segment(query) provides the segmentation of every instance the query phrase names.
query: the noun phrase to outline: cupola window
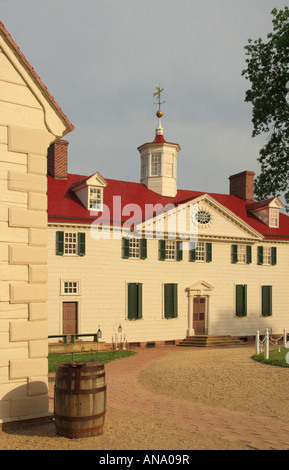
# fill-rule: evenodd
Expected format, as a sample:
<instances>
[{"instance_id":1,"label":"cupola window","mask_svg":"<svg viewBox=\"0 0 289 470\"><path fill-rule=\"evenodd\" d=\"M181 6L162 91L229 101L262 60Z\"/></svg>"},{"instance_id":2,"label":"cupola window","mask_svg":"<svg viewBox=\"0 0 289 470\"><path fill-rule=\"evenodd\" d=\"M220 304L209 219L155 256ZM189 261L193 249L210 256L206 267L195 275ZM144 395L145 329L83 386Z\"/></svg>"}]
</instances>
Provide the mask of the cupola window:
<instances>
[{"instance_id":1,"label":"cupola window","mask_svg":"<svg viewBox=\"0 0 289 470\"><path fill-rule=\"evenodd\" d=\"M161 174L161 153L151 154L151 176L160 176Z\"/></svg>"}]
</instances>

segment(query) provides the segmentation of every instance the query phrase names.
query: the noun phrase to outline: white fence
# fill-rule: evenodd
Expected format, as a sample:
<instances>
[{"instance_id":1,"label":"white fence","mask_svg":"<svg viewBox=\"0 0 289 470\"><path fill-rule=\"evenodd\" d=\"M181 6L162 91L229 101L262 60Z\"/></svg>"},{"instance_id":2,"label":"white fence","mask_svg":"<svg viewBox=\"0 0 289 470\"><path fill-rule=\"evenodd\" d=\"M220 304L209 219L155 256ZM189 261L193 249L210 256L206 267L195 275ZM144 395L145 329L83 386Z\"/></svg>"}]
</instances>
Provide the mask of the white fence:
<instances>
[{"instance_id":1,"label":"white fence","mask_svg":"<svg viewBox=\"0 0 289 470\"><path fill-rule=\"evenodd\" d=\"M267 327L265 334L264 339L260 341L260 333L257 329L255 342L256 348L256 354L258 355L263 349L263 345L265 348L265 354L264 358L269 360L269 349L270 343L276 346L283 338L283 346L288 348L287 337L287 333L285 328L283 334L280 338L274 338L270 335L269 330Z\"/></svg>"}]
</instances>

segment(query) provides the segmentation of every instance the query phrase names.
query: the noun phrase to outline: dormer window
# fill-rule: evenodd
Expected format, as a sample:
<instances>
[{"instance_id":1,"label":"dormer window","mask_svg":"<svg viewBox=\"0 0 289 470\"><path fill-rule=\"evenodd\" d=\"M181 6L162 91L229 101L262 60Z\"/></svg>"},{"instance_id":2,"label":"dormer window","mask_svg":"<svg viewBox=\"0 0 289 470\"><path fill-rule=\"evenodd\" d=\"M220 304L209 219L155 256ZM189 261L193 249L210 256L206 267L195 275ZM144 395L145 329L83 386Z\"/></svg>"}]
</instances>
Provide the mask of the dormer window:
<instances>
[{"instance_id":1,"label":"dormer window","mask_svg":"<svg viewBox=\"0 0 289 470\"><path fill-rule=\"evenodd\" d=\"M98 172L93 175L89 177L83 179L73 184L70 188L77 196L86 209L90 211L103 211L103 193L104 189L107 185L107 183L101 175Z\"/></svg>"},{"instance_id":2,"label":"dormer window","mask_svg":"<svg viewBox=\"0 0 289 470\"><path fill-rule=\"evenodd\" d=\"M281 201L277 197L273 197L273 198L262 201L252 203L247 206L247 211L257 217L258 219L269 227L274 228L279 228L279 212L283 205Z\"/></svg>"},{"instance_id":3,"label":"dormer window","mask_svg":"<svg viewBox=\"0 0 289 470\"><path fill-rule=\"evenodd\" d=\"M92 210L101 210L102 206L102 189L100 188L93 187L89 187L89 209Z\"/></svg>"},{"instance_id":4,"label":"dormer window","mask_svg":"<svg viewBox=\"0 0 289 470\"><path fill-rule=\"evenodd\" d=\"M276 228L280 227L279 226L279 209L274 208L270 208L269 211L269 227Z\"/></svg>"}]
</instances>

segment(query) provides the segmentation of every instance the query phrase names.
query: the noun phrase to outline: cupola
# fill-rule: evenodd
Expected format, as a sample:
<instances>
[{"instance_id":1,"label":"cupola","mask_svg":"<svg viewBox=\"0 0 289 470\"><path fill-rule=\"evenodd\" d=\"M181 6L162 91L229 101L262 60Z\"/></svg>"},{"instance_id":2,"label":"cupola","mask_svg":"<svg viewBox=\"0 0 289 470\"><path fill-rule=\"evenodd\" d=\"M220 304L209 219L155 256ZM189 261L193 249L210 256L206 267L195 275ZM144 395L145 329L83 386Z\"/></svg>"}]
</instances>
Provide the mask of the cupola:
<instances>
[{"instance_id":1,"label":"cupola","mask_svg":"<svg viewBox=\"0 0 289 470\"><path fill-rule=\"evenodd\" d=\"M180 148L179 144L166 142L164 138L164 132L162 126L161 119L164 113L159 109L156 114L158 121L158 126L155 132L155 138L153 142L143 144L143 145L137 148L140 153L141 167L141 172L140 181L149 189L163 196L174 197L177 192L177 159Z\"/></svg>"}]
</instances>

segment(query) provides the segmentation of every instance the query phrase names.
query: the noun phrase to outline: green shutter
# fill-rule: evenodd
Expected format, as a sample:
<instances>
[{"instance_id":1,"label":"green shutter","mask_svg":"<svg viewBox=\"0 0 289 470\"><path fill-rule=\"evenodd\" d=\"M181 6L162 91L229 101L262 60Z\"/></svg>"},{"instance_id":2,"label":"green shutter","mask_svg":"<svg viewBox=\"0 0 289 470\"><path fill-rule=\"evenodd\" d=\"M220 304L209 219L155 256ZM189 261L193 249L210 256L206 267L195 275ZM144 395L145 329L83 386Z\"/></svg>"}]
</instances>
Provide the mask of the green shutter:
<instances>
[{"instance_id":1,"label":"green shutter","mask_svg":"<svg viewBox=\"0 0 289 470\"><path fill-rule=\"evenodd\" d=\"M164 240L159 240L159 260L165 260L166 258L166 241Z\"/></svg>"},{"instance_id":2,"label":"green shutter","mask_svg":"<svg viewBox=\"0 0 289 470\"><path fill-rule=\"evenodd\" d=\"M125 236L122 240L122 258L126 259L129 258L129 238L125 238Z\"/></svg>"},{"instance_id":3,"label":"green shutter","mask_svg":"<svg viewBox=\"0 0 289 470\"><path fill-rule=\"evenodd\" d=\"M177 284L173 284L173 309L174 307L173 313L173 317L177 317L178 315L178 286Z\"/></svg>"},{"instance_id":4,"label":"green shutter","mask_svg":"<svg viewBox=\"0 0 289 470\"><path fill-rule=\"evenodd\" d=\"M206 262L212 262L212 243L206 243Z\"/></svg>"},{"instance_id":5,"label":"green shutter","mask_svg":"<svg viewBox=\"0 0 289 470\"><path fill-rule=\"evenodd\" d=\"M64 232L62 231L57 231L56 234L56 255L63 255L64 253Z\"/></svg>"},{"instance_id":6,"label":"green shutter","mask_svg":"<svg viewBox=\"0 0 289 470\"><path fill-rule=\"evenodd\" d=\"M272 265L276 265L277 263L277 249L276 247L272 247L271 250L271 263Z\"/></svg>"},{"instance_id":7,"label":"green shutter","mask_svg":"<svg viewBox=\"0 0 289 470\"><path fill-rule=\"evenodd\" d=\"M132 319L136 318L137 312L137 284L133 283L129 283L128 286L128 319Z\"/></svg>"},{"instance_id":8,"label":"green shutter","mask_svg":"<svg viewBox=\"0 0 289 470\"><path fill-rule=\"evenodd\" d=\"M268 316L272 315L272 286L262 286L262 316Z\"/></svg>"},{"instance_id":9,"label":"green shutter","mask_svg":"<svg viewBox=\"0 0 289 470\"><path fill-rule=\"evenodd\" d=\"M146 238L142 238L140 241L140 255L141 259L146 259L147 257L147 240Z\"/></svg>"},{"instance_id":10,"label":"green shutter","mask_svg":"<svg viewBox=\"0 0 289 470\"><path fill-rule=\"evenodd\" d=\"M85 233L78 233L78 255L81 256L85 256L86 248L86 244Z\"/></svg>"},{"instance_id":11,"label":"green shutter","mask_svg":"<svg viewBox=\"0 0 289 470\"><path fill-rule=\"evenodd\" d=\"M190 244L189 261L194 262L196 259L196 244L195 242L191 242Z\"/></svg>"},{"instance_id":12,"label":"green shutter","mask_svg":"<svg viewBox=\"0 0 289 470\"><path fill-rule=\"evenodd\" d=\"M232 245L232 263L235 263L233 264L237 263L238 259L238 246L236 245Z\"/></svg>"},{"instance_id":13,"label":"green shutter","mask_svg":"<svg viewBox=\"0 0 289 470\"><path fill-rule=\"evenodd\" d=\"M236 285L236 316L246 316L247 314L247 286L245 285Z\"/></svg>"},{"instance_id":14,"label":"green shutter","mask_svg":"<svg viewBox=\"0 0 289 470\"><path fill-rule=\"evenodd\" d=\"M142 284L140 283L138 284L137 299L137 309L138 307L137 314L137 318L140 319L142 318Z\"/></svg>"},{"instance_id":15,"label":"green shutter","mask_svg":"<svg viewBox=\"0 0 289 470\"><path fill-rule=\"evenodd\" d=\"M247 314L247 285L245 285L243 286L244 290L243 288L244 304L244 316L248 315Z\"/></svg>"},{"instance_id":16,"label":"green shutter","mask_svg":"<svg viewBox=\"0 0 289 470\"><path fill-rule=\"evenodd\" d=\"M246 253L247 257L246 257L247 259L246 260L247 264L251 264L252 262L252 247L249 245L247 245L246 248Z\"/></svg>"},{"instance_id":17,"label":"green shutter","mask_svg":"<svg viewBox=\"0 0 289 470\"><path fill-rule=\"evenodd\" d=\"M165 318L171 318L173 314L173 299L172 284L165 284L164 287L164 294L165 300L164 298L165 313L164 311Z\"/></svg>"},{"instance_id":18,"label":"green shutter","mask_svg":"<svg viewBox=\"0 0 289 470\"><path fill-rule=\"evenodd\" d=\"M128 319L138 319L142 318L142 284L140 283L129 283L128 286Z\"/></svg>"},{"instance_id":19,"label":"green shutter","mask_svg":"<svg viewBox=\"0 0 289 470\"><path fill-rule=\"evenodd\" d=\"M170 318L177 317L178 315L178 299L177 284L165 284L164 287L164 295L165 299L164 303L165 307L165 318Z\"/></svg>"},{"instance_id":20,"label":"green shutter","mask_svg":"<svg viewBox=\"0 0 289 470\"><path fill-rule=\"evenodd\" d=\"M258 246L258 255L257 264L259 265L263 265L263 246Z\"/></svg>"},{"instance_id":21,"label":"green shutter","mask_svg":"<svg viewBox=\"0 0 289 470\"><path fill-rule=\"evenodd\" d=\"M183 242L181 241L177 241L176 246L177 250L176 257L177 261L181 261L183 258Z\"/></svg>"}]
</instances>

